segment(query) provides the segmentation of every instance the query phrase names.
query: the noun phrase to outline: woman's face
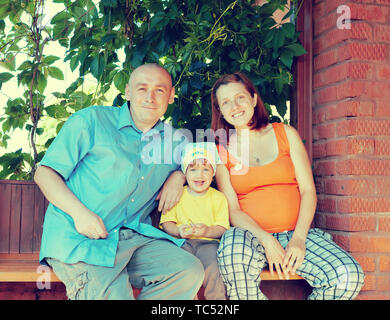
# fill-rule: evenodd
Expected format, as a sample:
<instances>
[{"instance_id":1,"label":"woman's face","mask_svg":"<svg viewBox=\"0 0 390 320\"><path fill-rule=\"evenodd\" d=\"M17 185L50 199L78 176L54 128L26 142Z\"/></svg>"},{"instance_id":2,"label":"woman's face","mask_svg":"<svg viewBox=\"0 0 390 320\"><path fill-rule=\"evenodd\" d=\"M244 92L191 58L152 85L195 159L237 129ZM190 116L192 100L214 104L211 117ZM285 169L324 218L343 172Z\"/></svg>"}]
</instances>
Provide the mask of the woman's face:
<instances>
[{"instance_id":1,"label":"woman's face","mask_svg":"<svg viewBox=\"0 0 390 320\"><path fill-rule=\"evenodd\" d=\"M220 110L223 116L226 121L237 129L242 129L249 128L248 124L251 120L253 116L257 98L256 94L252 97L243 84L239 82L232 82L227 84L222 85L217 89L216 94L217 99Z\"/></svg>"}]
</instances>

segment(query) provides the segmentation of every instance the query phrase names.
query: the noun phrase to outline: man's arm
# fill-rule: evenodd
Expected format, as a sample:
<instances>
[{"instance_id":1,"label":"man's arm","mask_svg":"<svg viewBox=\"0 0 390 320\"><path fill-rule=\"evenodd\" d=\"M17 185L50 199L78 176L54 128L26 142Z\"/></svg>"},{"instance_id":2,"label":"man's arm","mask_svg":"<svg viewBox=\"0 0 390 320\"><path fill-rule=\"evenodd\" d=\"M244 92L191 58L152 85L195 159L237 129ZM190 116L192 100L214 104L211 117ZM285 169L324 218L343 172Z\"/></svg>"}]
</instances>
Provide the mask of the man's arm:
<instances>
[{"instance_id":1,"label":"man's arm","mask_svg":"<svg viewBox=\"0 0 390 320\"><path fill-rule=\"evenodd\" d=\"M159 200L158 210L164 214L169 210L175 206L179 201L183 191L183 187L186 181L186 178L182 171L178 170L172 173L167 179L164 184L161 190L155 200Z\"/></svg>"},{"instance_id":2,"label":"man's arm","mask_svg":"<svg viewBox=\"0 0 390 320\"><path fill-rule=\"evenodd\" d=\"M34 180L50 203L51 203L69 215L73 218L76 230L81 234L93 239L106 238L108 234L101 218L86 207L80 201L67 186L61 176L54 170L46 166L41 166L37 168L34 178Z\"/></svg>"}]
</instances>

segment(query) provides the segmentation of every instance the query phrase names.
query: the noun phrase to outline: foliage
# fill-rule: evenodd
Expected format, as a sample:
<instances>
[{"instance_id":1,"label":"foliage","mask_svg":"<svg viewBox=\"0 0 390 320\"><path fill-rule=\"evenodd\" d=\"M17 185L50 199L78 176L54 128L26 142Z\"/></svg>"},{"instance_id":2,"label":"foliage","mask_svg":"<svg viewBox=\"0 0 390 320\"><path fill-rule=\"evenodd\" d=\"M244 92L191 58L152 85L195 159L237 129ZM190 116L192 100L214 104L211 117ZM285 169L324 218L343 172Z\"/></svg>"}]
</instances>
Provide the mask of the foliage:
<instances>
[{"instance_id":1,"label":"foliage","mask_svg":"<svg viewBox=\"0 0 390 320\"><path fill-rule=\"evenodd\" d=\"M266 106L275 105L282 118L286 112L286 103L289 99L292 82L291 68L294 58L305 53L298 40L299 35L293 22L278 25L272 17L272 13L286 5L287 0L271 0L263 6L255 6L252 1L217 0L213 1L199 0L102 0L96 4L91 0L53 0L64 5L64 9L56 13L47 25L40 24L44 15L45 1L0 0L0 65L8 71L0 73L0 86L14 77L25 91L21 97L8 100L4 116L0 120L3 129L0 138L0 144L6 147L10 132L16 128L23 128L30 131L30 141L34 150L31 156L20 151L0 157L0 162L3 166L0 178L8 177L22 179L30 177L45 150L39 153L34 149L35 137L43 132L38 122L43 115L59 119L58 131L70 114L89 105L103 103L107 92L113 84L119 92L112 104L119 106L123 104L125 87L132 69L146 62L155 62L164 65L171 74L176 88L177 96L165 115L175 127L185 127L193 131L208 128L211 119L210 90L214 82L223 74L240 70L248 74L257 86ZM79 78L62 92L51 93L57 98L55 104L45 105L47 80L51 78L64 79L63 71L51 64L60 59L69 64L72 71L79 72ZM45 55L45 46L55 42L67 49L66 57ZM85 78L90 73L98 82L94 93L86 94L83 89ZM28 58L16 67L14 58L21 53L27 54ZM297 13L295 4L285 17L294 17ZM5 20L13 25L5 35ZM33 169L26 174L25 161ZM124 53L125 59L120 61L119 56ZM45 144L46 149L52 139Z\"/></svg>"}]
</instances>

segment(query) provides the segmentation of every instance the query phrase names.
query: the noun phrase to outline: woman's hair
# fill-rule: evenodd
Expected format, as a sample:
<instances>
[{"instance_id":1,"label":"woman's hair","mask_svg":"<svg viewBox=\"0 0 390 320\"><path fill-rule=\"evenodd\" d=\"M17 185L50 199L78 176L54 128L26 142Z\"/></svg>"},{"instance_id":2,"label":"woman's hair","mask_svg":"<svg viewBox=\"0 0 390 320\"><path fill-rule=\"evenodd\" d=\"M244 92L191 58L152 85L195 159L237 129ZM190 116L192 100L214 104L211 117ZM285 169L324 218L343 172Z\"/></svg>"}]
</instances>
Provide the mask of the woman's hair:
<instances>
[{"instance_id":1,"label":"woman's hair","mask_svg":"<svg viewBox=\"0 0 390 320\"><path fill-rule=\"evenodd\" d=\"M257 93L257 98L256 105L254 109L254 113L252 118L249 123L249 129L259 129L266 126L269 122L269 117L268 113L258 92L253 84L249 78L239 71L234 73L224 75L215 82L212 88L211 93L212 116L211 127L215 132L219 129L224 129L227 135L227 143L229 138L229 129L233 129L235 128L224 119L219 106L217 98L216 93L219 87L231 83L242 83L251 96L252 97ZM214 138L218 141L218 135Z\"/></svg>"}]
</instances>

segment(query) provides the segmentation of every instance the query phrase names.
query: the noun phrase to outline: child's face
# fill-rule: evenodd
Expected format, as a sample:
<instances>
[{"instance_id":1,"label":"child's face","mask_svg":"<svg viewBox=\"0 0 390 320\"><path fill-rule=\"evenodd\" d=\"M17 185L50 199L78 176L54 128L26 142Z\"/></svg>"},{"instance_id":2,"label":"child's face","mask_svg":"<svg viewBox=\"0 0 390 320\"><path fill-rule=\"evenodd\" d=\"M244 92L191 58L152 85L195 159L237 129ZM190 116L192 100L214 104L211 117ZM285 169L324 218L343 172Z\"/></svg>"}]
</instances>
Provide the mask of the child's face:
<instances>
[{"instance_id":1,"label":"child's face","mask_svg":"<svg viewBox=\"0 0 390 320\"><path fill-rule=\"evenodd\" d=\"M207 160L203 159L195 159L188 167L186 173L186 177L189 188L193 191L201 194L205 192L211 184L213 177L213 168Z\"/></svg>"}]
</instances>

